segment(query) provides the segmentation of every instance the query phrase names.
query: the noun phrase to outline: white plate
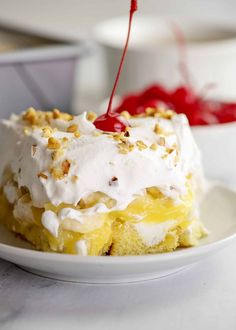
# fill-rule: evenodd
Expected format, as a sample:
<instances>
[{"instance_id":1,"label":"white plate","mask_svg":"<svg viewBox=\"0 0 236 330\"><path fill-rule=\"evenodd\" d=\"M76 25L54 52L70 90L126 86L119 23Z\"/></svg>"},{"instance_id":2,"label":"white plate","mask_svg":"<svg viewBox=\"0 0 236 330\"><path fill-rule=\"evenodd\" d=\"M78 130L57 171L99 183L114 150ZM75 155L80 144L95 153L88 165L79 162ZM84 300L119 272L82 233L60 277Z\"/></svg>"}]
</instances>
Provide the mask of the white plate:
<instances>
[{"instance_id":1,"label":"white plate","mask_svg":"<svg viewBox=\"0 0 236 330\"><path fill-rule=\"evenodd\" d=\"M87 283L113 283L132 282L153 279L165 276L176 272L216 252L236 240L236 192L219 185L211 188L207 194L201 206L201 214L202 220L206 225L210 232L209 236L201 240L198 247L183 249L170 253L141 256L109 257L110 256L96 257L87 257L40 252L32 250L29 245L16 238L2 227L0 227L0 257L16 264L34 273L55 279Z\"/></svg>"}]
</instances>

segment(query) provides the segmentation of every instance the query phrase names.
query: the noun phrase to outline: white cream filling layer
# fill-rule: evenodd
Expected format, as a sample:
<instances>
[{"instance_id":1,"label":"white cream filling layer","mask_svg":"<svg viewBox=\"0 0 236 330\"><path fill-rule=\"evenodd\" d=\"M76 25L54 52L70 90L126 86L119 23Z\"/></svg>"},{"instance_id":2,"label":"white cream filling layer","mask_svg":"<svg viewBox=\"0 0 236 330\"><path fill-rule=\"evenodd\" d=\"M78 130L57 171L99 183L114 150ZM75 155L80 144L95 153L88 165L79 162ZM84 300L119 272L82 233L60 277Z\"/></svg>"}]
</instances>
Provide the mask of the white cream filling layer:
<instances>
[{"instance_id":1,"label":"white cream filling layer","mask_svg":"<svg viewBox=\"0 0 236 330\"><path fill-rule=\"evenodd\" d=\"M77 254L83 256L87 256L88 254L88 242L86 240L82 239L80 240L77 242L76 242L75 246Z\"/></svg>"},{"instance_id":2,"label":"white cream filling layer","mask_svg":"<svg viewBox=\"0 0 236 330\"><path fill-rule=\"evenodd\" d=\"M44 212L41 219L42 224L54 237L58 237L58 232L60 225L60 220L56 214L56 213L50 210L48 210Z\"/></svg>"},{"instance_id":3,"label":"white cream filling layer","mask_svg":"<svg viewBox=\"0 0 236 330\"><path fill-rule=\"evenodd\" d=\"M142 240L145 245L150 247L156 245L162 241L163 241L169 230L176 225L176 221L174 220L170 220L160 223L144 223L140 222L134 225L135 228Z\"/></svg>"},{"instance_id":4,"label":"white cream filling layer","mask_svg":"<svg viewBox=\"0 0 236 330\"><path fill-rule=\"evenodd\" d=\"M19 191L17 187L10 181L9 181L4 185L3 190L3 191L8 201L12 204L16 202L19 198Z\"/></svg>"},{"instance_id":5,"label":"white cream filling layer","mask_svg":"<svg viewBox=\"0 0 236 330\"><path fill-rule=\"evenodd\" d=\"M85 210L77 210L70 208L64 208L59 211L58 214L50 210L43 212L42 219L42 224L53 236L58 237L58 232L60 225L64 229L70 230L83 233L91 231L96 229L100 227L104 224L104 220L102 214L107 212L110 210L103 204L99 203L93 207L89 208Z\"/></svg>"}]
</instances>

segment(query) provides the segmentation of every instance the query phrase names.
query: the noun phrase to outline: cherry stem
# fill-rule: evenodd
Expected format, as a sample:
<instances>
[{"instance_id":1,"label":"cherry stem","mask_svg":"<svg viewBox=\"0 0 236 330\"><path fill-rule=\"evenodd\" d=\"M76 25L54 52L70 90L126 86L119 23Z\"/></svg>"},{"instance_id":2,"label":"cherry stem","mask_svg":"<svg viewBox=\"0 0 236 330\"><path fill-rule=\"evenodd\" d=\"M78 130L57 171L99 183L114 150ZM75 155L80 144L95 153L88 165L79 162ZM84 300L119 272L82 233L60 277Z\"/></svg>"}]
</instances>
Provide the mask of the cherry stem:
<instances>
[{"instance_id":1,"label":"cherry stem","mask_svg":"<svg viewBox=\"0 0 236 330\"><path fill-rule=\"evenodd\" d=\"M110 98L107 110L107 114L108 116L111 112L112 108L112 104L113 100L116 90L120 76L125 58L127 51L130 36L132 21L133 15L136 10L137 12L138 7L137 4L137 0L131 0L131 3L129 21L128 32L126 41L125 45L121 59L117 75L115 81Z\"/></svg>"},{"instance_id":2,"label":"cherry stem","mask_svg":"<svg viewBox=\"0 0 236 330\"><path fill-rule=\"evenodd\" d=\"M171 26L178 45L180 55L179 56L179 66L180 72L184 81L186 85L190 87L191 85L191 81L188 68L187 65L187 53L186 42L184 34L180 27L175 22L171 22Z\"/></svg>"},{"instance_id":3,"label":"cherry stem","mask_svg":"<svg viewBox=\"0 0 236 330\"><path fill-rule=\"evenodd\" d=\"M213 83L208 83L204 85L200 91L197 93L202 97L200 98L205 99L207 98L207 94L210 93L208 92L216 88L217 86L217 84L212 82Z\"/></svg>"}]
</instances>

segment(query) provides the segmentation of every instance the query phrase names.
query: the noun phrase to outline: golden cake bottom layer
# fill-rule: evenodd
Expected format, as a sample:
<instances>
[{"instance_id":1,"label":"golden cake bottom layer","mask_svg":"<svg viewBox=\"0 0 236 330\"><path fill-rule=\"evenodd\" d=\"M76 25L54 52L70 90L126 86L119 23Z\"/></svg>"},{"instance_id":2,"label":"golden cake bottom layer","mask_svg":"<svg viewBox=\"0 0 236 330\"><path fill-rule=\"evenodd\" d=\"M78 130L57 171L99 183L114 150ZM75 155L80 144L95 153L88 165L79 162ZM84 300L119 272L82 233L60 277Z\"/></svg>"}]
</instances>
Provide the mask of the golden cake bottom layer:
<instances>
[{"instance_id":1,"label":"golden cake bottom layer","mask_svg":"<svg viewBox=\"0 0 236 330\"><path fill-rule=\"evenodd\" d=\"M9 230L19 235L24 239L31 243L37 250L73 254L77 254L76 243L82 240L87 243L87 255L138 255L173 251L179 247L187 247L197 245L199 239L206 235L206 231L204 227L193 214L194 196L189 188L188 193L177 205L170 199L163 195L156 188L148 188L144 196L137 197L125 210L108 212L90 217L89 224L94 223L95 227L84 228L80 231L73 225L73 221L66 219L65 223L61 224L58 233L58 237L54 237L41 223L42 213L46 210L51 210L57 213L64 207L79 208L84 208L92 206L104 199L101 193L95 193L86 201L76 207L71 205L60 205L56 207L50 204L45 205L42 209L31 207L34 217L33 221L31 219L15 217L13 213L15 205L8 202L3 192L0 192L0 222L4 224ZM167 232L161 241L152 244L148 244L137 229L136 225L141 223L150 226L154 224L163 224L171 219L175 222ZM20 197L22 203L26 205L31 201L27 192ZM109 198L104 201L110 204ZM99 219L99 226L96 225Z\"/></svg>"}]
</instances>

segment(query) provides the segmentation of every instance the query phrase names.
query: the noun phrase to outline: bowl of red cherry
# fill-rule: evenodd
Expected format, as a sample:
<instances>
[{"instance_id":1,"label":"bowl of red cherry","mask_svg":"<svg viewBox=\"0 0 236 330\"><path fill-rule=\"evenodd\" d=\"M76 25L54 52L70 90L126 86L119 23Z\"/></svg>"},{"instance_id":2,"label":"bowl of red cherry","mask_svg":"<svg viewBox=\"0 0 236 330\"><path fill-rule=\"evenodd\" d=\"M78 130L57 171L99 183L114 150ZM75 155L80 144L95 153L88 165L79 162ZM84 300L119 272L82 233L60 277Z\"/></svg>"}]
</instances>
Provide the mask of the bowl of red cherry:
<instances>
[{"instance_id":1,"label":"bowl of red cherry","mask_svg":"<svg viewBox=\"0 0 236 330\"><path fill-rule=\"evenodd\" d=\"M154 84L136 93L129 94L122 97L116 97L113 111L119 113L126 111L135 116L141 116L151 108L162 108L171 109L178 113L184 113L188 118L196 141L202 153L204 171L209 178L223 181L228 184L236 186L236 102L228 102L204 98L202 95L198 95L193 89L187 86L180 86L171 90L166 89L162 85ZM104 109L106 101L100 106Z\"/></svg>"}]
</instances>

